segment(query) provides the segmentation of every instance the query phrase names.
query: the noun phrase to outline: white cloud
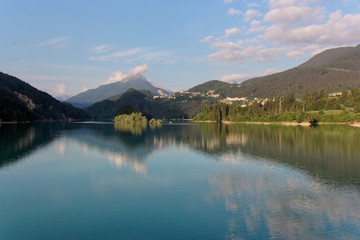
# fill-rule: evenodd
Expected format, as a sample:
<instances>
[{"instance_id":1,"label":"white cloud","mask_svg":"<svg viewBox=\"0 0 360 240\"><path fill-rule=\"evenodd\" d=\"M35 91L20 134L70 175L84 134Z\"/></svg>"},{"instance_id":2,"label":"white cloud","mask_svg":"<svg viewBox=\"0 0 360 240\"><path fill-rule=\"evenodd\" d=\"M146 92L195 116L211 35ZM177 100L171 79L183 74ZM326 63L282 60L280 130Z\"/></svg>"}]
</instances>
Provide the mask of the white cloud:
<instances>
[{"instance_id":1,"label":"white cloud","mask_svg":"<svg viewBox=\"0 0 360 240\"><path fill-rule=\"evenodd\" d=\"M243 49L243 41L239 41L235 43L236 42L222 41L218 41L211 44L211 46L212 48L222 50L222 49L235 50L239 50Z\"/></svg>"},{"instance_id":2,"label":"white cloud","mask_svg":"<svg viewBox=\"0 0 360 240\"><path fill-rule=\"evenodd\" d=\"M262 16L262 12L261 14L258 10L252 9L250 9L246 11L245 14L245 21L249 21L255 18L260 17Z\"/></svg>"},{"instance_id":3,"label":"white cloud","mask_svg":"<svg viewBox=\"0 0 360 240\"><path fill-rule=\"evenodd\" d=\"M230 82L241 82L249 79L252 78L261 76L261 74L255 74L247 73L237 74L233 73L235 74L226 75L221 78L221 81ZM268 75L273 74L279 71L275 70L277 69L270 68L265 71L263 75Z\"/></svg>"},{"instance_id":4,"label":"white cloud","mask_svg":"<svg viewBox=\"0 0 360 240\"><path fill-rule=\"evenodd\" d=\"M248 29L248 32L251 33L258 33L263 32L268 29L264 26L259 26L257 27L252 27ZM259 38L255 39L255 40L259 41Z\"/></svg>"},{"instance_id":5,"label":"white cloud","mask_svg":"<svg viewBox=\"0 0 360 240\"><path fill-rule=\"evenodd\" d=\"M277 60L278 56L276 55L284 50L283 48L267 48L263 46L259 46L257 47L256 56L254 56L254 60L258 61L259 62L268 62Z\"/></svg>"},{"instance_id":6,"label":"white cloud","mask_svg":"<svg viewBox=\"0 0 360 240\"><path fill-rule=\"evenodd\" d=\"M271 9L276 8L278 8L290 6L294 6L296 4L296 0L269 0L269 5Z\"/></svg>"},{"instance_id":7,"label":"white cloud","mask_svg":"<svg viewBox=\"0 0 360 240\"><path fill-rule=\"evenodd\" d=\"M228 9L230 10L226 13L231 16L236 15L240 15L242 12L239 10L232 8L230 9Z\"/></svg>"},{"instance_id":8,"label":"white cloud","mask_svg":"<svg viewBox=\"0 0 360 240\"><path fill-rule=\"evenodd\" d=\"M206 42L211 41L214 37L215 36L207 36L205 37L201 40L199 41L203 43Z\"/></svg>"},{"instance_id":9,"label":"white cloud","mask_svg":"<svg viewBox=\"0 0 360 240\"><path fill-rule=\"evenodd\" d=\"M293 50L286 53L286 57L287 56L290 58L297 58L303 55L304 55L304 50L300 49L298 50Z\"/></svg>"},{"instance_id":10,"label":"white cloud","mask_svg":"<svg viewBox=\"0 0 360 240\"><path fill-rule=\"evenodd\" d=\"M249 24L245 24L244 29L233 28L225 30L225 37L212 36L210 48L214 51L208 55L208 60L216 62L220 62L234 64L241 64L245 61L256 61L260 62L275 61L281 56L295 59L305 55L313 55L328 48L360 44L360 13L354 13L350 14L339 11L328 13L329 8L325 5L324 0L263 0L269 3L269 9L265 12L261 12L256 9L256 4L246 4L250 8L245 13L241 13ZM236 41L227 41L223 38L239 35L240 33L252 40ZM230 15L237 9L231 8L227 14ZM353 5L357 9L358 4Z\"/></svg>"},{"instance_id":11,"label":"white cloud","mask_svg":"<svg viewBox=\"0 0 360 240\"><path fill-rule=\"evenodd\" d=\"M122 73L123 72L118 71L116 72L114 72L112 76L109 77L105 83L106 84L108 84L118 82L122 80L127 77L127 75Z\"/></svg>"},{"instance_id":12,"label":"white cloud","mask_svg":"<svg viewBox=\"0 0 360 240\"><path fill-rule=\"evenodd\" d=\"M261 25L261 21L255 20L253 20L253 22L252 20L250 24L252 28L259 27L257 26Z\"/></svg>"},{"instance_id":13,"label":"white cloud","mask_svg":"<svg viewBox=\"0 0 360 240\"><path fill-rule=\"evenodd\" d=\"M64 83L59 83L61 84L56 85L56 89L55 92L58 96L62 96L65 95L66 91L66 87Z\"/></svg>"},{"instance_id":14,"label":"white cloud","mask_svg":"<svg viewBox=\"0 0 360 240\"><path fill-rule=\"evenodd\" d=\"M271 68L267 69L264 73L265 75L269 75L279 72L277 70L273 68Z\"/></svg>"},{"instance_id":15,"label":"white cloud","mask_svg":"<svg viewBox=\"0 0 360 240\"><path fill-rule=\"evenodd\" d=\"M260 62L269 61L273 61L277 59L277 54L285 49L281 48L268 48L259 44L255 47L251 45L245 45L245 43L241 41L236 42L224 41L219 41L211 44L211 48L216 49L216 52L208 55L208 60L217 62L234 63L238 63L236 64L242 63L247 59L251 59Z\"/></svg>"},{"instance_id":16,"label":"white cloud","mask_svg":"<svg viewBox=\"0 0 360 240\"><path fill-rule=\"evenodd\" d=\"M259 75L253 74L233 74L229 75L226 75L221 78L221 81L228 82L238 82L243 81L257 76Z\"/></svg>"},{"instance_id":17,"label":"white cloud","mask_svg":"<svg viewBox=\"0 0 360 240\"><path fill-rule=\"evenodd\" d=\"M260 7L260 5L256 3L247 3L247 7L251 8L252 7Z\"/></svg>"},{"instance_id":18,"label":"white cloud","mask_svg":"<svg viewBox=\"0 0 360 240\"><path fill-rule=\"evenodd\" d=\"M146 72L150 69L149 68L146 64L142 64L144 65L137 66L130 70L128 74L131 75L135 75L141 73Z\"/></svg>"},{"instance_id":19,"label":"white cloud","mask_svg":"<svg viewBox=\"0 0 360 240\"><path fill-rule=\"evenodd\" d=\"M320 53L326 50L331 48L335 48L339 46L334 45L330 45L325 47L322 47L318 45L313 45L308 47L302 48L305 50L311 51L310 53L310 57L311 57Z\"/></svg>"},{"instance_id":20,"label":"white cloud","mask_svg":"<svg viewBox=\"0 0 360 240\"><path fill-rule=\"evenodd\" d=\"M129 63L133 63L141 61L142 62L157 61L161 61L165 62L169 57L171 54L171 52L166 50L156 51L152 51L151 48L145 48L137 47L131 49L122 51L118 51L108 54L100 56L93 56L89 58L90 60L97 61L109 61L116 62L123 61Z\"/></svg>"},{"instance_id":21,"label":"white cloud","mask_svg":"<svg viewBox=\"0 0 360 240\"><path fill-rule=\"evenodd\" d=\"M67 40L70 39L70 36L63 36L65 37L60 37L48 40L44 42L39 43L36 45L40 47L44 46L61 47L61 43L62 43Z\"/></svg>"},{"instance_id":22,"label":"white cloud","mask_svg":"<svg viewBox=\"0 0 360 240\"><path fill-rule=\"evenodd\" d=\"M208 59L211 61L219 62L234 63L243 63L247 58L251 57L254 53L254 48L252 47L244 48L241 41L240 41L236 43L230 42L218 42L213 44L212 47L217 49L218 50L214 53L208 55Z\"/></svg>"},{"instance_id":23,"label":"white cloud","mask_svg":"<svg viewBox=\"0 0 360 240\"><path fill-rule=\"evenodd\" d=\"M171 54L171 52L166 50L161 50L163 51L147 51L140 54L131 58L127 59L128 64L129 63L141 61L149 62L150 61L161 61L165 63L167 63L167 61L169 57Z\"/></svg>"},{"instance_id":24,"label":"white cloud","mask_svg":"<svg viewBox=\"0 0 360 240\"><path fill-rule=\"evenodd\" d=\"M110 45L105 44L101 44L101 45L96 46L91 49L92 52L98 53L102 53L110 51L112 49L108 46Z\"/></svg>"},{"instance_id":25,"label":"white cloud","mask_svg":"<svg viewBox=\"0 0 360 240\"><path fill-rule=\"evenodd\" d=\"M232 3L233 0L224 0L224 3Z\"/></svg>"},{"instance_id":26,"label":"white cloud","mask_svg":"<svg viewBox=\"0 0 360 240\"><path fill-rule=\"evenodd\" d=\"M123 73L119 71L115 72L109 77L105 83L106 84L108 84L118 82L124 79L129 76L139 74L145 72L146 72L150 69L149 68L146 64L142 64L144 65L137 66L129 70L130 71L126 74Z\"/></svg>"},{"instance_id":27,"label":"white cloud","mask_svg":"<svg viewBox=\"0 0 360 240\"><path fill-rule=\"evenodd\" d=\"M125 57L129 57L140 53L145 51L145 49L137 47L138 48L135 48L123 51L118 51L110 54L97 57L90 57L91 60L106 61L115 61Z\"/></svg>"},{"instance_id":28,"label":"white cloud","mask_svg":"<svg viewBox=\"0 0 360 240\"><path fill-rule=\"evenodd\" d=\"M325 0L300 0L302 1L296 0L269 0L269 5L270 9L286 7L291 6L305 6L310 4L313 3L323 2Z\"/></svg>"},{"instance_id":29,"label":"white cloud","mask_svg":"<svg viewBox=\"0 0 360 240\"><path fill-rule=\"evenodd\" d=\"M241 34L241 30L236 27L229 29L225 29L225 37L240 35Z\"/></svg>"},{"instance_id":30,"label":"white cloud","mask_svg":"<svg viewBox=\"0 0 360 240\"><path fill-rule=\"evenodd\" d=\"M85 85L82 89L82 92L84 92L90 89L86 86Z\"/></svg>"},{"instance_id":31,"label":"white cloud","mask_svg":"<svg viewBox=\"0 0 360 240\"><path fill-rule=\"evenodd\" d=\"M342 15L342 11L337 11L330 14L328 21L323 24L315 24L302 27L294 28L277 24L272 26L267 29L264 36L266 40L271 40L279 44L298 45L318 44L323 46L326 45L341 45L358 43L360 34L360 14L355 15L351 14Z\"/></svg>"},{"instance_id":32,"label":"white cloud","mask_svg":"<svg viewBox=\"0 0 360 240\"><path fill-rule=\"evenodd\" d=\"M265 15L264 20L267 21L271 21L275 23L276 24L287 26L299 24L309 23L316 22L320 21L325 17L323 9L319 8L304 7L294 6L289 6L287 7L277 8L272 10Z\"/></svg>"}]
</instances>

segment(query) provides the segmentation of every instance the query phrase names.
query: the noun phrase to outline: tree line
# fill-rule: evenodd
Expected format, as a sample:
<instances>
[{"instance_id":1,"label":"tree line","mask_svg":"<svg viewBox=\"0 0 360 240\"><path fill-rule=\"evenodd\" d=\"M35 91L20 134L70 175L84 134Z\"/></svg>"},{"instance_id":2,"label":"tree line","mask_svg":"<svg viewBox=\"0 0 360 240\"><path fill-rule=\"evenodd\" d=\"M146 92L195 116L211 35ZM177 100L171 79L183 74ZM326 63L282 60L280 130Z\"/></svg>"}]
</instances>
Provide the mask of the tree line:
<instances>
[{"instance_id":1,"label":"tree line","mask_svg":"<svg viewBox=\"0 0 360 240\"><path fill-rule=\"evenodd\" d=\"M354 88L350 91L344 90L336 96L328 96L323 90L310 93L306 93L302 99L297 99L293 94L283 97L277 97L261 101L255 99L250 105L243 107L239 104L229 104L221 103L204 108L204 110L193 119L196 121L226 121L243 122L250 121L273 122L287 121L290 122L308 122L312 123L321 122L349 122L360 121L360 88Z\"/></svg>"}]
</instances>

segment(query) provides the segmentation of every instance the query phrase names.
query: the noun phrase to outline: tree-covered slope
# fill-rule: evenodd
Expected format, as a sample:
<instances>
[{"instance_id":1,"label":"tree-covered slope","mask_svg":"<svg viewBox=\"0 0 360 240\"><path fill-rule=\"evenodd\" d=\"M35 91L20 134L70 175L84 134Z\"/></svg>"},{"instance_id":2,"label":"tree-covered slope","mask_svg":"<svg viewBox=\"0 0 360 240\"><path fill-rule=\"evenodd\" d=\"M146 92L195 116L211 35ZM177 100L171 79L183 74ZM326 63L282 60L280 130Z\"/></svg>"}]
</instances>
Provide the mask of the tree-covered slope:
<instances>
[{"instance_id":1,"label":"tree-covered slope","mask_svg":"<svg viewBox=\"0 0 360 240\"><path fill-rule=\"evenodd\" d=\"M207 92L212 90L219 91L230 88L231 84L222 81L216 80L213 80L200 84L196 86L189 89L188 92Z\"/></svg>"},{"instance_id":2,"label":"tree-covered slope","mask_svg":"<svg viewBox=\"0 0 360 240\"><path fill-rule=\"evenodd\" d=\"M48 94L37 89L25 82L17 78L4 73L0 72L0 117L1 121L22 121L45 120L56 120L77 119L86 119L88 116L85 112L70 105L62 103L57 100Z\"/></svg>"},{"instance_id":3,"label":"tree-covered slope","mask_svg":"<svg viewBox=\"0 0 360 240\"><path fill-rule=\"evenodd\" d=\"M250 79L239 84L230 84L218 81L209 81L188 90L194 92L198 91L201 92L213 90L222 97L239 97L262 98L280 96L285 96L291 94L302 97L305 93L310 92L323 90L329 93L334 92L338 92L344 89L351 89L355 87L360 87L360 44L356 47L346 47L331 49L325 51L315 56L308 61L297 67L278 73L266 76L254 78Z\"/></svg>"},{"instance_id":4,"label":"tree-covered slope","mask_svg":"<svg viewBox=\"0 0 360 240\"><path fill-rule=\"evenodd\" d=\"M192 96L189 94L184 94L176 93L170 98L153 98L153 96L146 91L139 91L134 89L130 89L119 97L116 97L116 101L107 99L96 103L84 109L92 117L99 119L113 119L116 114L121 107L128 105L147 116L160 119L179 118L192 118L202 110L206 106L213 104L217 102L214 98L210 98L198 96Z\"/></svg>"},{"instance_id":5,"label":"tree-covered slope","mask_svg":"<svg viewBox=\"0 0 360 240\"><path fill-rule=\"evenodd\" d=\"M279 73L268 76L260 77L249 80L242 83L235 94L239 96L254 97L268 97L283 96L291 94L295 94L297 96L302 96L308 92L323 90L329 93L332 92L338 92L344 89L350 89L354 87L360 87L360 71L354 71L338 69L334 67L332 68L325 67L309 68L295 68Z\"/></svg>"},{"instance_id":6,"label":"tree-covered slope","mask_svg":"<svg viewBox=\"0 0 360 240\"><path fill-rule=\"evenodd\" d=\"M336 62L342 62L343 60L347 61L349 57L355 53L359 53L360 51L360 45L359 45L355 47L344 47L329 49L322 52L316 55L306 62L298 66L301 67L313 67L311 68L326 66L332 64L336 64ZM355 59L351 59L351 61L359 61Z\"/></svg>"},{"instance_id":7,"label":"tree-covered slope","mask_svg":"<svg viewBox=\"0 0 360 240\"><path fill-rule=\"evenodd\" d=\"M356 47L346 47L331 49L325 51L315 56L308 61L298 67L279 73L273 74L268 76L260 77L248 80L242 83L239 88L238 94L243 96L264 97L284 96L285 95L294 94L298 96L302 96L307 92L318 91L323 90L327 92L338 92L344 89L350 89L354 87L360 87L360 44Z\"/></svg>"},{"instance_id":8,"label":"tree-covered slope","mask_svg":"<svg viewBox=\"0 0 360 240\"><path fill-rule=\"evenodd\" d=\"M149 113L152 108L153 103L151 101L152 97L150 94L148 95L141 91L136 90L131 88L127 90L127 91L117 98L117 100L115 101L107 99L96 103L84 109L89 115L98 119L113 119L116 114L121 107L125 105L129 105L135 109L144 113Z\"/></svg>"}]
</instances>

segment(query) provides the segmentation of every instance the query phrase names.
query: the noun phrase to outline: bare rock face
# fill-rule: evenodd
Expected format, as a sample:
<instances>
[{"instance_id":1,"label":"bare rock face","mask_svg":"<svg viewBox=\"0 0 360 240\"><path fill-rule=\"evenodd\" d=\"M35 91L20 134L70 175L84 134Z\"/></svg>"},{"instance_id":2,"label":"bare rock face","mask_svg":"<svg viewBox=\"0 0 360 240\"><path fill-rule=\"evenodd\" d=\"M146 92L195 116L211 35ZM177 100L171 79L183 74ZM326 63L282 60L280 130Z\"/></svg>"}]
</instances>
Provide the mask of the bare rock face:
<instances>
[{"instance_id":1,"label":"bare rock face","mask_svg":"<svg viewBox=\"0 0 360 240\"><path fill-rule=\"evenodd\" d=\"M16 92L14 92L20 101L24 102L29 110L32 110L37 107L36 104L33 103L32 99L31 99L27 96L22 94L15 91Z\"/></svg>"}]
</instances>

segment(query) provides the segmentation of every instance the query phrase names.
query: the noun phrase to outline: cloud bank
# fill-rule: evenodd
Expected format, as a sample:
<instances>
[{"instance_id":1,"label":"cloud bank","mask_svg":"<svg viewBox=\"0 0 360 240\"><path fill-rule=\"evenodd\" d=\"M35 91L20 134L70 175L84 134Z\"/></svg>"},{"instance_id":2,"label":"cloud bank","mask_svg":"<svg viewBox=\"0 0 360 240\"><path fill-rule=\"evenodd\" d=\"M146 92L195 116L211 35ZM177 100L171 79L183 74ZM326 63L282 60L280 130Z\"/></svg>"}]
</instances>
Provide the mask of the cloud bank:
<instances>
[{"instance_id":1,"label":"cloud bank","mask_svg":"<svg viewBox=\"0 0 360 240\"><path fill-rule=\"evenodd\" d=\"M302 1L292 0L267 0L268 8L261 12L255 8L257 4L247 4L248 9L244 12L242 22L237 22L234 28L225 28L225 34L224 38L213 36L209 40L204 38L201 42L205 43L209 41L209 47L214 51L206 56L210 61L227 63L232 64L242 64L247 61L264 62L268 62L275 61L280 58L284 58L295 59L304 56L312 56L317 53L328 48L352 45L357 45L360 41L360 13L344 13L340 10L330 12L323 0L306 0ZM238 10L232 8L225 14L230 15L243 14ZM232 41L225 39L232 36Z\"/></svg>"}]
</instances>

